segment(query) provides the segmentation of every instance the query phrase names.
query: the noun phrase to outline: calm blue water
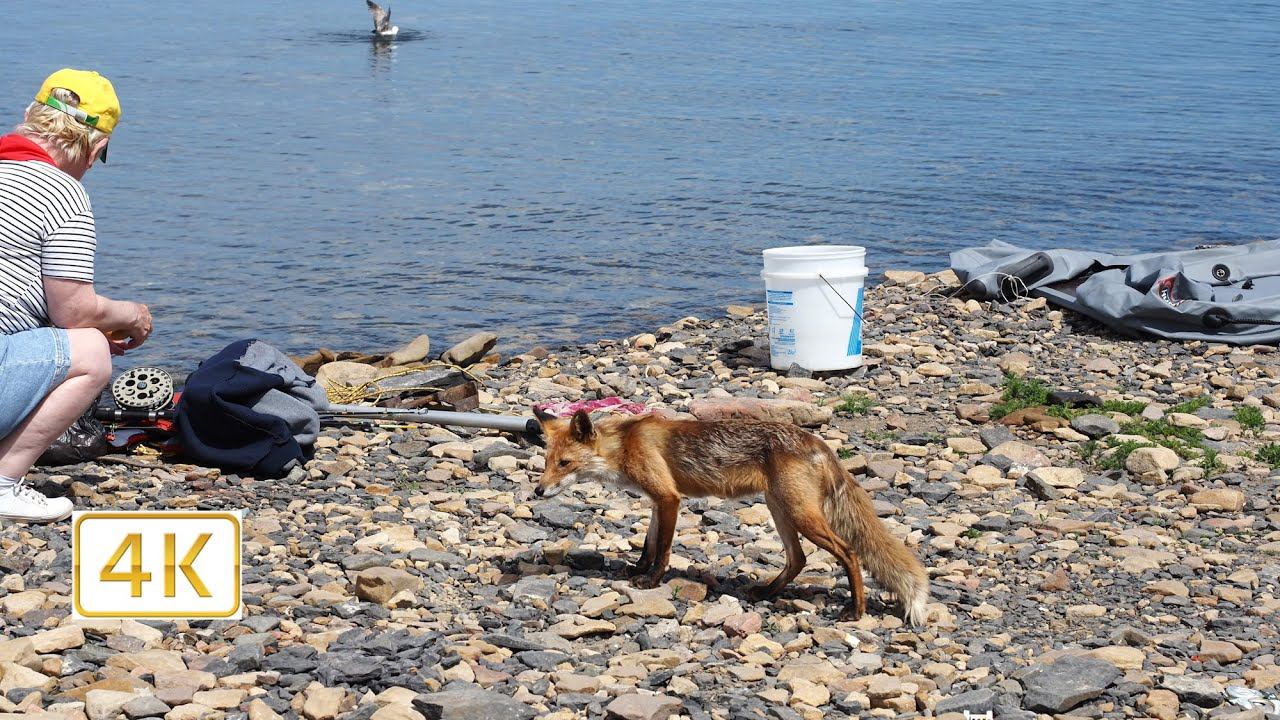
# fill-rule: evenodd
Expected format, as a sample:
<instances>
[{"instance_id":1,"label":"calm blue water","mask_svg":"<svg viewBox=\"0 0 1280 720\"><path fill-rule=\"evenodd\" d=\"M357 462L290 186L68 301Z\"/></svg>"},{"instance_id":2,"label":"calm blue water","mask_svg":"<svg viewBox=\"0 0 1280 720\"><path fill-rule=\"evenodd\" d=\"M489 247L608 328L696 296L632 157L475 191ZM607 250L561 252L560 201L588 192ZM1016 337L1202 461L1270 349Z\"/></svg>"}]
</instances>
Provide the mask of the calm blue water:
<instances>
[{"instance_id":1,"label":"calm blue water","mask_svg":"<svg viewBox=\"0 0 1280 720\"><path fill-rule=\"evenodd\" d=\"M157 320L154 340L132 358L182 369L234 339L255 335L296 353L317 347L383 349L425 330L440 348L479 327L499 331L509 352L540 343L625 335L689 314L716 314L727 302L761 300L760 249L789 243L865 244L872 267L944 268L948 251L998 238L1027 245L1149 250L1280 236L1280 3L989 2L784 2L395 0L392 19L407 35L390 48L368 42L369 16L360 0L187 3L98 0L88 12L81 2L26 3L4 17L0 100L14 122L45 74L63 65L97 68L113 79L125 107L109 164L86 177L100 226L100 292L150 302Z\"/></svg>"}]
</instances>

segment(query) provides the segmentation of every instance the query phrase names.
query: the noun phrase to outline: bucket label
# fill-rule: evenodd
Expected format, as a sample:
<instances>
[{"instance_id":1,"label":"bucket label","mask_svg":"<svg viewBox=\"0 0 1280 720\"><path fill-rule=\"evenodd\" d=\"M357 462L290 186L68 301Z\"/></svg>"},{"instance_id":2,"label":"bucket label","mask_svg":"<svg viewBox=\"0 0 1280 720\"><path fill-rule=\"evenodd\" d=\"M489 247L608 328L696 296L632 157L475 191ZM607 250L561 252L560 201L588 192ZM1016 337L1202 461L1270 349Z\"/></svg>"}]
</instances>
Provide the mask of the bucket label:
<instances>
[{"instance_id":1,"label":"bucket label","mask_svg":"<svg viewBox=\"0 0 1280 720\"><path fill-rule=\"evenodd\" d=\"M862 351L862 324L863 298L864 292L861 286L858 290L851 330L848 342L846 355L851 357L861 355Z\"/></svg>"},{"instance_id":2,"label":"bucket label","mask_svg":"<svg viewBox=\"0 0 1280 720\"><path fill-rule=\"evenodd\" d=\"M796 356L796 333L792 321L792 315L795 303L792 291L767 290L766 294L770 333L770 352L776 359L784 359Z\"/></svg>"},{"instance_id":3,"label":"bucket label","mask_svg":"<svg viewBox=\"0 0 1280 720\"><path fill-rule=\"evenodd\" d=\"M774 305L783 306L794 306L793 291L789 291L767 290L766 293L769 310L772 311Z\"/></svg>"}]
</instances>

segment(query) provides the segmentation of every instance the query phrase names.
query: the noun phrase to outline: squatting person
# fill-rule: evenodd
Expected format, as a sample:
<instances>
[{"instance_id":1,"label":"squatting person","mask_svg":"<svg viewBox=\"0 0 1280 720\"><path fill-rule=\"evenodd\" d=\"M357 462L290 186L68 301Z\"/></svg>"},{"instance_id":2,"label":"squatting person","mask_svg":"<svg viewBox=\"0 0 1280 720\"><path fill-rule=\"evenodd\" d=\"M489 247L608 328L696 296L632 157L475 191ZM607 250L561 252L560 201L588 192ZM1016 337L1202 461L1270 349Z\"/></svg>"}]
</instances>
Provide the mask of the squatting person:
<instances>
[{"instance_id":1,"label":"squatting person","mask_svg":"<svg viewBox=\"0 0 1280 720\"><path fill-rule=\"evenodd\" d=\"M36 522L56 521L69 516L73 506L68 498L48 498L24 484L24 477L38 457L87 409L111 377L111 356L143 344L152 331L149 309L140 303L111 300L94 292L95 225L89 199L80 181L98 159L105 163L108 143L120 116L119 102L110 81L95 72L63 69L47 78L12 134L0 137L0 518Z\"/></svg>"}]
</instances>

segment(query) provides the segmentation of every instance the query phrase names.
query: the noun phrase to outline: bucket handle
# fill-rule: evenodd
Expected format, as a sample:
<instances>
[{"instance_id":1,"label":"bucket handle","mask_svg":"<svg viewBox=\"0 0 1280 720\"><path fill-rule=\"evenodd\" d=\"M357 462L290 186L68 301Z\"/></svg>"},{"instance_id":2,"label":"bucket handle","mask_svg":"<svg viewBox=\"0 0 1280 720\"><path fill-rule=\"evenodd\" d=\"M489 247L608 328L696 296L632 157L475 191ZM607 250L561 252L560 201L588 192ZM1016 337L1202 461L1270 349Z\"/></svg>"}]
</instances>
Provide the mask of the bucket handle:
<instances>
[{"instance_id":1,"label":"bucket handle","mask_svg":"<svg viewBox=\"0 0 1280 720\"><path fill-rule=\"evenodd\" d=\"M850 308L860 321L866 323L862 315L852 303L840 293L821 272L816 275ZM831 276L836 279L846 279L850 277L857 277L864 276L865 272L861 275L857 275L849 276L850 275L836 276Z\"/></svg>"}]
</instances>

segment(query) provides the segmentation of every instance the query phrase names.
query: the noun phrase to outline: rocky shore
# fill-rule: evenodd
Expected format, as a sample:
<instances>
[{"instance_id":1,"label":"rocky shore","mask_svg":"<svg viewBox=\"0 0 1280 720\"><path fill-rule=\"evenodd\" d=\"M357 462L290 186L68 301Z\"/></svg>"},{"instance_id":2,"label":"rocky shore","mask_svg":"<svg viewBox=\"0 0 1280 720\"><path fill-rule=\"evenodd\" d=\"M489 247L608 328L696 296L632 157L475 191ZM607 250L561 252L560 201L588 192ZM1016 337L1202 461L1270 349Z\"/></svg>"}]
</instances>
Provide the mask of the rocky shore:
<instances>
[{"instance_id":1,"label":"rocky shore","mask_svg":"<svg viewBox=\"0 0 1280 720\"><path fill-rule=\"evenodd\" d=\"M951 717L994 711L995 718L1263 718L1262 710L1229 704L1228 689L1274 694L1280 687L1280 473L1280 359L1273 348L1123 339L1036 299L997 304L954 298L954 275L893 272L867 295L865 367L842 375L768 370L767 321L760 308L732 307L720 318L684 318L648 335L526 354L472 366L484 411L528 415L532 403L609 395L700 416L746 414L798 421L829 441L874 499L886 524L920 555L932 578L931 626L906 628L872 592L869 615L854 623L836 619L849 591L829 555L810 547L809 566L778 600L752 604L746 590L782 567L784 553L761 498L686 501L665 586L640 592L622 579L649 519L646 501L618 488L584 484L543 502L530 495L543 463L538 450L490 432L423 426L353 426L325 431L313 461L286 480L259 480L141 458L131 465L94 463L31 476L40 489L71 494L81 509L244 509L244 620L199 622L71 621L69 525L0 527L0 718L374 718L702 718Z\"/></svg>"}]
</instances>

